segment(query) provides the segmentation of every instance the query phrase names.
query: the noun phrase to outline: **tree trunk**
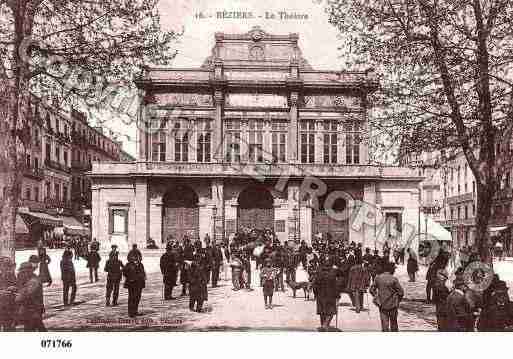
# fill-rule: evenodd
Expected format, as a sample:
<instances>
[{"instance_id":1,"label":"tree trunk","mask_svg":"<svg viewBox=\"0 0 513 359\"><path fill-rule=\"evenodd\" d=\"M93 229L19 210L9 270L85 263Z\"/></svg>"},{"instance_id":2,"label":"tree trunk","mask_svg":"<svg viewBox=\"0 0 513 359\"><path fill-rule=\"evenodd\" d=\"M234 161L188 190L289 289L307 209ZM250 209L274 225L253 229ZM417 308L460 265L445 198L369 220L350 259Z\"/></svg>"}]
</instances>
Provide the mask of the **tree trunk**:
<instances>
[{"instance_id":1,"label":"tree trunk","mask_svg":"<svg viewBox=\"0 0 513 359\"><path fill-rule=\"evenodd\" d=\"M489 234L488 226L491 215L491 211L495 189L494 191L495 184L493 182L490 184L477 184L476 188L477 194L477 204L475 220L476 222L476 230L475 245L477 248L480 258L483 263L492 264L491 247L491 242Z\"/></svg>"},{"instance_id":2,"label":"tree trunk","mask_svg":"<svg viewBox=\"0 0 513 359\"><path fill-rule=\"evenodd\" d=\"M13 129L12 113L17 110L18 96L11 87L4 83L4 87L2 95L5 95L2 108L2 116L3 120L1 124L0 137L0 174L2 178L2 186L4 191L0 208L0 256L5 256L11 258L14 262L15 256L15 227L17 210L21 184L21 180L18 175L17 156L17 138Z\"/></svg>"}]
</instances>

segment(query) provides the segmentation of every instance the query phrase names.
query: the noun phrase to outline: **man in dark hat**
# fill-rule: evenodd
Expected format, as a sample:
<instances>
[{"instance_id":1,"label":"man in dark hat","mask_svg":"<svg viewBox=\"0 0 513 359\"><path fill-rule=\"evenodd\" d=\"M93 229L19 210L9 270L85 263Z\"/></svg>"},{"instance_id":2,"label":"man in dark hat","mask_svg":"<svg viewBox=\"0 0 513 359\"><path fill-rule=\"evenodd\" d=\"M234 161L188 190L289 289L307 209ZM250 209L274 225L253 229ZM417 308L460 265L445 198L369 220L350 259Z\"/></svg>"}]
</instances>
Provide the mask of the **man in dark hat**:
<instances>
[{"instance_id":1,"label":"man in dark hat","mask_svg":"<svg viewBox=\"0 0 513 359\"><path fill-rule=\"evenodd\" d=\"M113 249L109 254L109 258L105 264L104 271L107 272L106 295L106 306L110 306L110 300L112 294L112 306L117 306L118 305L117 301L119 296L119 286L122 276L124 265L118 257L118 251Z\"/></svg>"},{"instance_id":2,"label":"man in dark hat","mask_svg":"<svg viewBox=\"0 0 513 359\"><path fill-rule=\"evenodd\" d=\"M456 277L453 283L453 289L447 297L447 323L449 331L474 331L474 322L472 306L466 293L468 289L464 279L461 277Z\"/></svg>"},{"instance_id":3,"label":"man in dark hat","mask_svg":"<svg viewBox=\"0 0 513 359\"><path fill-rule=\"evenodd\" d=\"M138 249L137 244L134 243L132 246L132 248L129 252L127 256L127 258L132 255L133 256L137 256L139 262L142 262L142 254L140 250Z\"/></svg>"},{"instance_id":4,"label":"man in dark hat","mask_svg":"<svg viewBox=\"0 0 513 359\"><path fill-rule=\"evenodd\" d=\"M63 283L63 302L64 306L71 305L74 303L77 289L75 269L73 263L73 254L69 251L64 251L62 257L60 264L61 272L61 279ZM71 289L71 296L69 293Z\"/></svg>"},{"instance_id":5,"label":"man in dark hat","mask_svg":"<svg viewBox=\"0 0 513 359\"><path fill-rule=\"evenodd\" d=\"M47 331L42 320L42 316L44 312L43 291L42 283L38 276L34 274L38 264L38 256L31 256L29 262L25 262L21 264L18 271L17 284L18 291L15 298L15 302L18 306L19 310L20 318L23 324L25 331Z\"/></svg>"},{"instance_id":6,"label":"man in dark hat","mask_svg":"<svg viewBox=\"0 0 513 359\"><path fill-rule=\"evenodd\" d=\"M101 260L101 258L96 247L92 246L91 245L91 249L87 255L87 263L86 267L89 268L89 275L90 281L91 283L96 282L98 282L98 272L99 264Z\"/></svg>"},{"instance_id":7,"label":"man in dark hat","mask_svg":"<svg viewBox=\"0 0 513 359\"><path fill-rule=\"evenodd\" d=\"M448 278L448 272L444 269L439 269L436 274L436 278L433 283L432 292L432 300L435 305L436 309L437 324L439 332L444 332L448 330L447 321L447 298L450 292L446 285L446 282Z\"/></svg>"},{"instance_id":8,"label":"man in dark hat","mask_svg":"<svg viewBox=\"0 0 513 359\"><path fill-rule=\"evenodd\" d=\"M223 253L221 247L218 242L214 244L212 255L212 287L217 287L220 273L221 267L223 263Z\"/></svg>"},{"instance_id":9,"label":"man in dark hat","mask_svg":"<svg viewBox=\"0 0 513 359\"><path fill-rule=\"evenodd\" d=\"M166 251L161 257L160 262L160 266L161 272L163 276L164 290L164 300L170 300L174 299L172 293L174 286L176 286L177 275L178 267L177 259L173 250L173 246L171 242L168 242L166 246Z\"/></svg>"},{"instance_id":10,"label":"man in dark hat","mask_svg":"<svg viewBox=\"0 0 513 359\"><path fill-rule=\"evenodd\" d=\"M497 274L495 274L491 284L489 286L483 293L483 301L482 310L479 317L478 326L477 325L479 331L501 332L506 330L509 326L513 325L513 307L509 297L508 288L505 282L501 280Z\"/></svg>"},{"instance_id":11,"label":"man in dark hat","mask_svg":"<svg viewBox=\"0 0 513 359\"><path fill-rule=\"evenodd\" d=\"M191 311L201 312L203 304L208 298L207 283L206 272L204 268L203 269L204 263L201 258L201 255L197 255L191 265L189 277L189 297L190 295L189 307Z\"/></svg>"},{"instance_id":12,"label":"man in dark hat","mask_svg":"<svg viewBox=\"0 0 513 359\"><path fill-rule=\"evenodd\" d=\"M395 264L391 262L386 262L383 273L376 276L376 277L370 291L374 298L374 304L379 307L382 331L398 331L398 321L397 323L398 309L399 305L404 296L404 291L397 278L393 275L395 271Z\"/></svg>"},{"instance_id":13,"label":"man in dark hat","mask_svg":"<svg viewBox=\"0 0 513 359\"><path fill-rule=\"evenodd\" d=\"M123 273L125 277L125 282L124 287L128 289L128 315L132 318L139 315L138 310L143 287L145 289L146 275L144 267L140 260L140 256L136 253L130 253L127 257L128 263L123 269Z\"/></svg>"},{"instance_id":14,"label":"man in dark hat","mask_svg":"<svg viewBox=\"0 0 513 359\"><path fill-rule=\"evenodd\" d=\"M337 288L337 284L336 271L333 269L330 261L324 261L315 277L313 284L313 287L316 299L317 313L320 317L321 326L318 331L329 331L331 322L334 316L337 312L337 301L339 297L339 292Z\"/></svg>"}]
</instances>

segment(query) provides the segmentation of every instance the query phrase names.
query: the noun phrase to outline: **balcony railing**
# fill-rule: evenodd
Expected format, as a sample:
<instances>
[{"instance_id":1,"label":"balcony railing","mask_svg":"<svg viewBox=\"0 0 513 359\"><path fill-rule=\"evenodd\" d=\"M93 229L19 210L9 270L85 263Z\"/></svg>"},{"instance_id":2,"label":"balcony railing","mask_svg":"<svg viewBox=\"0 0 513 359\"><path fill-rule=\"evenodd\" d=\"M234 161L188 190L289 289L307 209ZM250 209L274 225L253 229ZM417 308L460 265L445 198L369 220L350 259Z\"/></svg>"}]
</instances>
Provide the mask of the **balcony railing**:
<instances>
[{"instance_id":1,"label":"balcony railing","mask_svg":"<svg viewBox=\"0 0 513 359\"><path fill-rule=\"evenodd\" d=\"M451 204L449 205L456 204L471 201L474 199L474 193L472 192L468 193L466 193L461 195L453 196L447 198L447 204Z\"/></svg>"},{"instance_id":2,"label":"balcony railing","mask_svg":"<svg viewBox=\"0 0 513 359\"><path fill-rule=\"evenodd\" d=\"M497 191L494 197L496 199L509 199L513 198L513 189L511 188L504 188Z\"/></svg>"},{"instance_id":3,"label":"balcony railing","mask_svg":"<svg viewBox=\"0 0 513 359\"><path fill-rule=\"evenodd\" d=\"M45 160L45 166L51 169L53 169L68 173L72 172L71 171L70 167L64 165L58 162L52 160L46 159Z\"/></svg>"},{"instance_id":4,"label":"balcony railing","mask_svg":"<svg viewBox=\"0 0 513 359\"><path fill-rule=\"evenodd\" d=\"M44 172L41 168L29 167L25 166L22 170L24 176L30 178L38 180L42 180L44 177Z\"/></svg>"},{"instance_id":5,"label":"balcony railing","mask_svg":"<svg viewBox=\"0 0 513 359\"><path fill-rule=\"evenodd\" d=\"M46 206L47 206L45 202L41 202L33 200L23 199L21 202L21 207L27 207L30 209L28 210L37 211L41 211L47 208Z\"/></svg>"}]
</instances>

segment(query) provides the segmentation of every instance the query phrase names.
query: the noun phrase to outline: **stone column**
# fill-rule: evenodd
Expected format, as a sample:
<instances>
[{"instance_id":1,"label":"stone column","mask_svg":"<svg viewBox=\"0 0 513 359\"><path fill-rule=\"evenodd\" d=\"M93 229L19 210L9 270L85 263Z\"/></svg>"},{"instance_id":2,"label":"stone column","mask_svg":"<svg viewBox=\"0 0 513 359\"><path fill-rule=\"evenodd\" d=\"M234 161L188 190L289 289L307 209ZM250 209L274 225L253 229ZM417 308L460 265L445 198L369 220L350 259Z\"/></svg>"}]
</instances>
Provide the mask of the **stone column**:
<instances>
[{"instance_id":1,"label":"stone column","mask_svg":"<svg viewBox=\"0 0 513 359\"><path fill-rule=\"evenodd\" d=\"M100 228L100 224L99 221L101 217L100 189L98 185L91 186L92 195L91 196L92 200L91 207L91 234L92 238L96 238L101 244L109 242L108 233L103 229L105 228Z\"/></svg>"},{"instance_id":2,"label":"stone column","mask_svg":"<svg viewBox=\"0 0 513 359\"><path fill-rule=\"evenodd\" d=\"M215 89L214 94L215 116L213 130L212 146L212 150L213 158L214 162L222 162L224 157L223 128L223 118L224 95L222 89ZM222 81L223 75L223 66L221 61L216 61L214 71L214 79L217 81Z\"/></svg>"},{"instance_id":3,"label":"stone column","mask_svg":"<svg viewBox=\"0 0 513 359\"><path fill-rule=\"evenodd\" d=\"M290 107L289 118L290 122L289 124L288 139L287 158L289 163L298 163L298 106L297 108L299 95L297 92L291 92L290 97Z\"/></svg>"},{"instance_id":4,"label":"stone column","mask_svg":"<svg viewBox=\"0 0 513 359\"><path fill-rule=\"evenodd\" d=\"M212 225L213 232L215 232L216 238L213 237L214 233L211 234L213 239L224 239L224 228L225 214L224 191L224 184L223 179L213 179L211 184L212 188L212 204L211 211L213 226ZM213 216L214 213L213 206L215 206L217 211L216 216Z\"/></svg>"},{"instance_id":5,"label":"stone column","mask_svg":"<svg viewBox=\"0 0 513 359\"><path fill-rule=\"evenodd\" d=\"M153 198L150 199L149 204L149 237L151 237L160 248L161 245L166 238L162 238L162 193L156 193Z\"/></svg>"},{"instance_id":6,"label":"stone column","mask_svg":"<svg viewBox=\"0 0 513 359\"><path fill-rule=\"evenodd\" d=\"M148 222L149 218L148 213L148 182L147 178L137 178L135 181L135 197L134 220L133 225L135 225L135 238L129 238L129 241L133 243L137 243L139 248L145 248L148 238Z\"/></svg>"},{"instance_id":7,"label":"stone column","mask_svg":"<svg viewBox=\"0 0 513 359\"><path fill-rule=\"evenodd\" d=\"M137 142L137 159L144 161L148 160L149 157L148 152L148 143L147 145L148 138L146 129L147 129L146 119L145 113L147 104L145 99L146 95L146 90L139 90L138 95L141 106L139 106L139 110L137 115L138 117L138 124L139 124L137 132L138 137Z\"/></svg>"},{"instance_id":8,"label":"stone column","mask_svg":"<svg viewBox=\"0 0 513 359\"><path fill-rule=\"evenodd\" d=\"M377 210L376 186L376 182L368 182L364 184L363 202L370 207L369 210ZM363 247L369 247L374 248L377 241L377 229L375 225L370 226L364 224L361 229L361 235L362 239ZM348 222L351 228L351 221Z\"/></svg>"},{"instance_id":9,"label":"stone column","mask_svg":"<svg viewBox=\"0 0 513 359\"><path fill-rule=\"evenodd\" d=\"M301 232L301 214L299 211L299 188L298 184L294 183L290 183L287 188L288 194L288 219L286 227L287 231L287 240L299 239L299 235L298 231ZM297 211L293 210L297 207Z\"/></svg>"},{"instance_id":10,"label":"stone column","mask_svg":"<svg viewBox=\"0 0 513 359\"><path fill-rule=\"evenodd\" d=\"M360 143L360 157L361 164L369 164L369 144L370 140L371 130L368 120L368 109L366 97L362 97L362 107L364 108L363 117L361 125L362 139L363 139Z\"/></svg>"}]
</instances>

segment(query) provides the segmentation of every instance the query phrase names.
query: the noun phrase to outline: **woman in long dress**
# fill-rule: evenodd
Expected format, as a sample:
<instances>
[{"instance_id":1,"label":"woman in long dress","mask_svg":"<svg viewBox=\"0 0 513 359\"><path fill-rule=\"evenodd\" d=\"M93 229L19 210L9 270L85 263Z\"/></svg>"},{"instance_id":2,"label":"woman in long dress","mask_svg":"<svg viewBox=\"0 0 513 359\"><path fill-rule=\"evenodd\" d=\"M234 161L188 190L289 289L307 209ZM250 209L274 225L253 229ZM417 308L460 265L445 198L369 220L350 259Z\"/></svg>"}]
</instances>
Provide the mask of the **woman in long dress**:
<instances>
[{"instance_id":1,"label":"woman in long dress","mask_svg":"<svg viewBox=\"0 0 513 359\"><path fill-rule=\"evenodd\" d=\"M235 256L231 262L230 264L232 271L232 284L233 286L232 290L237 291L241 289L241 277L242 263L238 257L239 256Z\"/></svg>"},{"instance_id":2,"label":"woman in long dress","mask_svg":"<svg viewBox=\"0 0 513 359\"><path fill-rule=\"evenodd\" d=\"M51 261L50 257L48 256L46 252L46 248L42 247L41 247L39 248L38 249L38 256L40 261L39 268L39 277L41 281L41 283L48 283L49 287L52 283L52 279L49 271L49 267L48 266Z\"/></svg>"}]
</instances>

